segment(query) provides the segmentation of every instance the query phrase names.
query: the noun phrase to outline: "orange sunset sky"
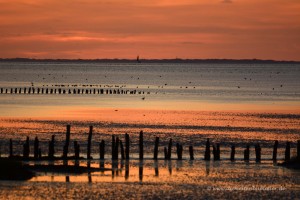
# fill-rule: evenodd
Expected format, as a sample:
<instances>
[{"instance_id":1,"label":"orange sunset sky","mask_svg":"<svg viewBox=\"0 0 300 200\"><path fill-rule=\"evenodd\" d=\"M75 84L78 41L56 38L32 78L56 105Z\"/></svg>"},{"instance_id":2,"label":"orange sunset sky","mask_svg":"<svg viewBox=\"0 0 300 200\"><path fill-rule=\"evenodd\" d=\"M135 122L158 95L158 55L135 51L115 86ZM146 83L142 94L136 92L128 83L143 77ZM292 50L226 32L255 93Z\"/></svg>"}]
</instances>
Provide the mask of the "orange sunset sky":
<instances>
[{"instance_id":1,"label":"orange sunset sky","mask_svg":"<svg viewBox=\"0 0 300 200\"><path fill-rule=\"evenodd\" d=\"M214 58L249 59L300 60L300 0L0 0L0 58L24 57L33 58L86 58L90 59L99 58L124 58L135 59L137 54L144 58Z\"/></svg>"}]
</instances>

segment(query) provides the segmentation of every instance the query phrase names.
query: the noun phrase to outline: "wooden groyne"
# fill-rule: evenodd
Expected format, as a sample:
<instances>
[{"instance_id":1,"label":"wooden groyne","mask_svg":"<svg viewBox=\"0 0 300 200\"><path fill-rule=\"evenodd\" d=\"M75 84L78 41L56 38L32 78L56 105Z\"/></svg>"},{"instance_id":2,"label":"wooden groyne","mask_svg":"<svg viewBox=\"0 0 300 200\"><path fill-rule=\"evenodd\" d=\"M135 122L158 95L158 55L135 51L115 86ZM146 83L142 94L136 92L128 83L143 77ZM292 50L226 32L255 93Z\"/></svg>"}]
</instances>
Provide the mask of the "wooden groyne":
<instances>
[{"instance_id":1,"label":"wooden groyne","mask_svg":"<svg viewBox=\"0 0 300 200\"><path fill-rule=\"evenodd\" d=\"M75 95L128 95L126 94L133 95L137 95L150 94L149 90L148 92L147 92L143 90L131 89L126 89L116 88L112 89L96 88L65 88L42 87L41 87L17 87L13 88L0 88L0 94L16 94L37 95L58 95L62 94Z\"/></svg>"},{"instance_id":2,"label":"wooden groyne","mask_svg":"<svg viewBox=\"0 0 300 200\"><path fill-rule=\"evenodd\" d=\"M71 125L66 125L66 132L65 141L63 147L63 152L61 156L55 156L55 135L52 136L49 142L48 156L42 156L42 150L41 150L38 137L36 136L34 140L33 154L30 154L30 139L28 136L23 144L23 155L21 156L14 155L14 146L12 138L9 142L9 158L17 158L25 160L54 160L85 159L80 156L80 146L78 142L74 140L74 154L69 157L69 149L71 134ZM130 160L130 138L129 134L124 133L125 147L121 138L112 135L111 150L111 160ZM230 159L231 161L235 161L236 146L232 143L231 148L230 155L221 157L221 143L211 143L210 139L206 140L204 153L198 153L202 154L201 158L207 161L211 161L211 153L213 156L213 160L218 161L222 158ZM155 136L153 152L153 159L156 160L160 159L171 160L172 158L172 148L174 143L171 137L167 146L164 146L164 158L159 158L159 146L160 138ZM139 153L138 160L144 160L144 132L140 131L139 135L138 146ZM87 142L87 154L86 159L90 160L94 158L91 156L92 142L93 126L90 125ZM260 143L254 144L255 160L258 164L261 160L262 148ZM291 142L287 141L285 146L284 159L287 162L291 160ZM177 141L176 148L177 160L182 160L184 153L184 146ZM99 144L99 157L95 159L105 160L105 141L101 140ZM243 152L245 157L242 159L246 162L250 162L251 152L250 144L246 144ZM273 162L277 162L277 153L279 142L276 140L273 147L272 158ZM194 160L194 146L188 146L188 156L190 160ZM296 159L300 160L300 140L298 140L296 149L297 153L295 157Z\"/></svg>"}]
</instances>

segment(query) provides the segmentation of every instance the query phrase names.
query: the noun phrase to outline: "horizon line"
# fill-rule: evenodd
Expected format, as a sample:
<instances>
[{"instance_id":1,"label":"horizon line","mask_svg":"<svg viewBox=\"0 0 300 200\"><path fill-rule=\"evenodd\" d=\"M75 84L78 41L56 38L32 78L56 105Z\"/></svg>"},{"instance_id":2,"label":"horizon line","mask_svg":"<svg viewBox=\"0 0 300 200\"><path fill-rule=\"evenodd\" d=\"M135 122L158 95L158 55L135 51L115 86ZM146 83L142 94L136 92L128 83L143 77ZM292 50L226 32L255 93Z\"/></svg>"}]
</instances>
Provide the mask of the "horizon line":
<instances>
[{"instance_id":1,"label":"horizon line","mask_svg":"<svg viewBox=\"0 0 300 200\"><path fill-rule=\"evenodd\" d=\"M253 62L274 63L300 63L300 60L283 60L263 59L258 59L254 58L250 59L241 59L221 58L151 58L149 59L145 58L141 58L140 61L148 62L155 61L153 62L161 61L165 62L169 61L186 62L234 62ZM0 58L0 61L67 61L83 61L81 62L88 61L88 62L95 61L127 61L134 62L138 61L136 59L124 58L96 58L92 59L74 58L32 58L17 57L13 58Z\"/></svg>"}]
</instances>

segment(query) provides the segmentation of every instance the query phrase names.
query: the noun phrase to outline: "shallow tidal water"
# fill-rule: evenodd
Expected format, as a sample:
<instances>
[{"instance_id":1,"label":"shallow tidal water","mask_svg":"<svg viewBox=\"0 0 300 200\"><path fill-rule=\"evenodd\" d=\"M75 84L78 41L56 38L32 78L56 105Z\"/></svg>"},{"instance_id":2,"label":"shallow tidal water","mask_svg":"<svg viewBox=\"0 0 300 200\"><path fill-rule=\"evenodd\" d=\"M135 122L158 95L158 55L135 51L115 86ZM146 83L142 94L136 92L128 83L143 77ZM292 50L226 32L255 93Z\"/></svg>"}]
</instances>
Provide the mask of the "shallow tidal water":
<instances>
[{"instance_id":1,"label":"shallow tidal water","mask_svg":"<svg viewBox=\"0 0 300 200\"><path fill-rule=\"evenodd\" d=\"M39 173L37 176L26 182L20 182L0 181L0 197L8 199L271 199L298 199L300 194L299 181L300 172L279 167L268 161L264 161L261 163L238 161L234 162L226 161L205 161L201 160L191 161L186 160L180 161L173 160L169 161L160 160L156 162L151 160L145 160L141 162L137 160L122 161L111 171L87 173L80 175L65 174ZM99 160L91 161L91 167L99 167ZM111 168L111 161L106 159L105 164L105 168ZM86 167L86 161L82 161L81 165ZM71 160L68 164L72 165Z\"/></svg>"}]
</instances>

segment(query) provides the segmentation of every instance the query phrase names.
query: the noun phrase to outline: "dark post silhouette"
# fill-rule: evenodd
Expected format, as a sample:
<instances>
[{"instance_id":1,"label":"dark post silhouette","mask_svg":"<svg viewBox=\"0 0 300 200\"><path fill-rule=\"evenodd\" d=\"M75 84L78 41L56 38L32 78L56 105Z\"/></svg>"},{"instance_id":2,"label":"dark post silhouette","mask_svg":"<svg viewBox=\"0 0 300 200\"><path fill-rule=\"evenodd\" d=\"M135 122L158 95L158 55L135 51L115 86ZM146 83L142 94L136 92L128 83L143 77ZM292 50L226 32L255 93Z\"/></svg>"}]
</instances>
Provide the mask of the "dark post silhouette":
<instances>
[{"instance_id":1,"label":"dark post silhouette","mask_svg":"<svg viewBox=\"0 0 300 200\"><path fill-rule=\"evenodd\" d=\"M115 158L115 144L116 140L115 142L115 137L116 136L112 135L112 145L111 149L112 153L111 151L112 156L112 160L116 159Z\"/></svg>"},{"instance_id":2,"label":"dark post silhouette","mask_svg":"<svg viewBox=\"0 0 300 200\"><path fill-rule=\"evenodd\" d=\"M189 148L190 160L194 160L194 157L193 146L189 146Z\"/></svg>"},{"instance_id":3,"label":"dark post silhouette","mask_svg":"<svg viewBox=\"0 0 300 200\"><path fill-rule=\"evenodd\" d=\"M300 140L298 140L297 143L297 160L300 160Z\"/></svg>"},{"instance_id":4,"label":"dark post silhouette","mask_svg":"<svg viewBox=\"0 0 300 200\"><path fill-rule=\"evenodd\" d=\"M172 151L172 139L169 140L167 155L167 159L170 160L171 159Z\"/></svg>"},{"instance_id":5,"label":"dark post silhouette","mask_svg":"<svg viewBox=\"0 0 300 200\"><path fill-rule=\"evenodd\" d=\"M123 144L121 140L120 141L121 156L121 159L124 160L125 158L125 154Z\"/></svg>"},{"instance_id":6,"label":"dark post silhouette","mask_svg":"<svg viewBox=\"0 0 300 200\"><path fill-rule=\"evenodd\" d=\"M285 161L289 161L290 159L290 142L287 142L286 144L285 157Z\"/></svg>"},{"instance_id":7,"label":"dark post silhouette","mask_svg":"<svg viewBox=\"0 0 300 200\"><path fill-rule=\"evenodd\" d=\"M39 151L39 141L37 136L36 135L34 142L34 157L36 160L39 156L38 157Z\"/></svg>"},{"instance_id":8,"label":"dark post silhouette","mask_svg":"<svg viewBox=\"0 0 300 200\"><path fill-rule=\"evenodd\" d=\"M273 151L273 155L272 159L275 163L277 159L277 152L278 144L278 140L276 140L274 144Z\"/></svg>"},{"instance_id":9,"label":"dark post silhouette","mask_svg":"<svg viewBox=\"0 0 300 200\"><path fill-rule=\"evenodd\" d=\"M176 149L178 160L182 160L182 144L181 146L178 142L176 145Z\"/></svg>"},{"instance_id":10,"label":"dark post silhouette","mask_svg":"<svg viewBox=\"0 0 300 200\"><path fill-rule=\"evenodd\" d=\"M216 160L220 160L220 145L221 144L217 143L216 152Z\"/></svg>"},{"instance_id":11,"label":"dark post silhouette","mask_svg":"<svg viewBox=\"0 0 300 200\"><path fill-rule=\"evenodd\" d=\"M247 145L245 150L244 151L244 159L245 161L249 161L250 155L250 149L249 145Z\"/></svg>"},{"instance_id":12,"label":"dark post silhouette","mask_svg":"<svg viewBox=\"0 0 300 200\"><path fill-rule=\"evenodd\" d=\"M261 148L259 144L256 144L255 147L256 158L256 162L260 162L261 160Z\"/></svg>"},{"instance_id":13,"label":"dark post silhouette","mask_svg":"<svg viewBox=\"0 0 300 200\"><path fill-rule=\"evenodd\" d=\"M143 160L144 155L143 150L143 131L140 131L139 140L139 159L142 160Z\"/></svg>"},{"instance_id":14,"label":"dark post silhouette","mask_svg":"<svg viewBox=\"0 0 300 200\"><path fill-rule=\"evenodd\" d=\"M231 148L231 153L230 160L233 161L235 160L235 145L232 145Z\"/></svg>"},{"instance_id":15,"label":"dark post silhouette","mask_svg":"<svg viewBox=\"0 0 300 200\"><path fill-rule=\"evenodd\" d=\"M213 149L213 152L214 160L217 160L217 154L216 145L214 144L212 145Z\"/></svg>"},{"instance_id":16,"label":"dark post silhouette","mask_svg":"<svg viewBox=\"0 0 300 200\"><path fill-rule=\"evenodd\" d=\"M126 132L125 137L125 151L126 159L129 160L129 156L130 148L129 150L130 146L130 139L128 134Z\"/></svg>"},{"instance_id":17,"label":"dark post silhouette","mask_svg":"<svg viewBox=\"0 0 300 200\"><path fill-rule=\"evenodd\" d=\"M115 155L114 154L115 160L118 160L119 148L119 141L120 143L119 137L116 137L115 150L114 149Z\"/></svg>"},{"instance_id":18,"label":"dark post silhouette","mask_svg":"<svg viewBox=\"0 0 300 200\"><path fill-rule=\"evenodd\" d=\"M23 157L25 158L29 158L30 151L29 138L27 135L25 143L23 145Z\"/></svg>"},{"instance_id":19,"label":"dark post silhouette","mask_svg":"<svg viewBox=\"0 0 300 200\"><path fill-rule=\"evenodd\" d=\"M63 158L66 159L67 159L68 154L68 150L70 139L70 125L67 125L66 137L65 144L63 150Z\"/></svg>"},{"instance_id":20,"label":"dark post silhouette","mask_svg":"<svg viewBox=\"0 0 300 200\"><path fill-rule=\"evenodd\" d=\"M168 152L167 147L164 147L164 154L165 160L168 159Z\"/></svg>"},{"instance_id":21,"label":"dark post silhouette","mask_svg":"<svg viewBox=\"0 0 300 200\"><path fill-rule=\"evenodd\" d=\"M210 143L208 138L206 144L205 153L204 160L210 160Z\"/></svg>"},{"instance_id":22,"label":"dark post silhouette","mask_svg":"<svg viewBox=\"0 0 300 200\"><path fill-rule=\"evenodd\" d=\"M9 152L9 157L13 157L13 143L12 139L10 139Z\"/></svg>"},{"instance_id":23,"label":"dark post silhouette","mask_svg":"<svg viewBox=\"0 0 300 200\"><path fill-rule=\"evenodd\" d=\"M89 129L88 141L87 154L87 159L92 159L91 154L91 142L92 138L93 126L90 126Z\"/></svg>"},{"instance_id":24,"label":"dark post silhouette","mask_svg":"<svg viewBox=\"0 0 300 200\"><path fill-rule=\"evenodd\" d=\"M49 141L49 149L48 156L50 159L54 158L54 152L55 154L54 149L54 141L55 143L54 139L55 141L55 137L53 134L52 137L51 141Z\"/></svg>"},{"instance_id":25,"label":"dark post silhouette","mask_svg":"<svg viewBox=\"0 0 300 200\"><path fill-rule=\"evenodd\" d=\"M103 160L104 160L105 152L105 142L103 139L100 143L100 148L99 146L100 150L100 159Z\"/></svg>"},{"instance_id":26,"label":"dark post silhouette","mask_svg":"<svg viewBox=\"0 0 300 200\"><path fill-rule=\"evenodd\" d=\"M159 141L159 137L156 137L155 141L154 154L154 160L157 160L158 156L158 149Z\"/></svg>"}]
</instances>

